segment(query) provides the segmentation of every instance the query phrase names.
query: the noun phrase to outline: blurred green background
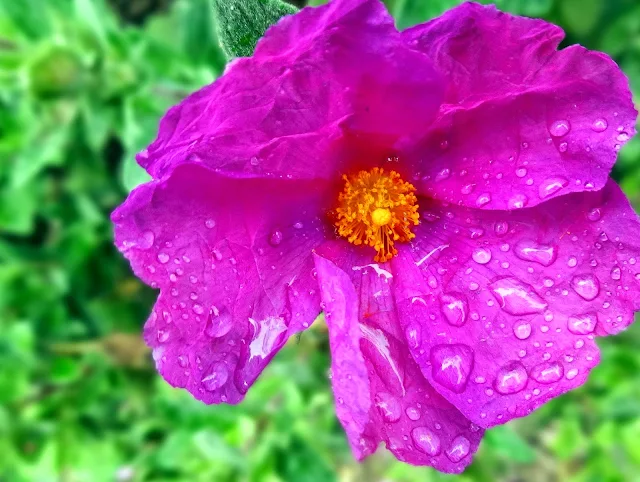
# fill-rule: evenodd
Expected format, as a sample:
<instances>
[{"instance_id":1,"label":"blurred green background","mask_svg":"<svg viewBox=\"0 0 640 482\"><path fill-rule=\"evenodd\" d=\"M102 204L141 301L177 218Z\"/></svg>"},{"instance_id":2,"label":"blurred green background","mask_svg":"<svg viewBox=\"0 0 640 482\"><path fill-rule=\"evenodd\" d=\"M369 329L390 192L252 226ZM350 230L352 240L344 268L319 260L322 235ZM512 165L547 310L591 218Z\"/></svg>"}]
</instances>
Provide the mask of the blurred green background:
<instances>
[{"instance_id":1,"label":"blurred green background","mask_svg":"<svg viewBox=\"0 0 640 482\"><path fill-rule=\"evenodd\" d=\"M225 64L212 26L210 0L0 0L0 482L166 481L349 482L454 480L427 468L414 468L396 462L384 449L363 464L354 463L334 414L327 376L329 364L326 334L320 325L293 341L279 354L240 406L205 406L165 384L155 372L138 334L156 295L136 279L113 246L109 213L145 175L133 162L134 153L153 140L159 118L168 107L220 74ZM489 431L473 464L458 481L640 481L640 325L617 337L600 341L604 359L584 387L554 401L527 418ZM567 29L569 41L611 53L629 76L636 96L640 95L640 5L637 0L501 0L498 7L517 13L549 19ZM389 6L401 28L425 20L460 2L452 0L389 0ZM621 153L614 174L636 206L640 208L640 140L634 139Z\"/></svg>"}]
</instances>

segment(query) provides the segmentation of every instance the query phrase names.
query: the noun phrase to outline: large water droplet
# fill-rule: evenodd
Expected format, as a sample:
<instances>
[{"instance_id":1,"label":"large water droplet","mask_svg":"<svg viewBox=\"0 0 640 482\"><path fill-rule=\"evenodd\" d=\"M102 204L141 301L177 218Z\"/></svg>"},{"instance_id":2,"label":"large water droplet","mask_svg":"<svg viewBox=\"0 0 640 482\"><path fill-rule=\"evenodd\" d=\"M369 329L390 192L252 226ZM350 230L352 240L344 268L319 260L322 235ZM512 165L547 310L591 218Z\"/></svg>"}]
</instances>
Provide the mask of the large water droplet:
<instances>
[{"instance_id":1,"label":"large water droplet","mask_svg":"<svg viewBox=\"0 0 640 482\"><path fill-rule=\"evenodd\" d=\"M146 250L152 247L155 240L155 234L151 231L144 231L137 242L137 247L142 250Z\"/></svg>"},{"instance_id":2,"label":"large water droplet","mask_svg":"<svg viewBox=\"0 0 640 482\"><path fill-rule=\"evenodd\" d=\"M430 359L432 366L432 375L435 381L452 391L456 393L460 393L464 391L474 363L474 355L473 351L469 346L462 344L443 345L433 346L430 353Z\"/></svg>"},{"instance_id":3,"label":"large water droplet","mask_svg":"<svg viewBox=\"0 0 640 482\"><path fill-rule=\"evenodd\" d=\"M408 407L405 411L405 412L407 416L410 420L415 421L419 420L421 418L421 414L420 410L414 407Z\"/></svg>"},{"instance_id":4,"label":"large water droplet","mask_svg":"<svg viewBox=\"0 0 640 482\"><path fill-rule=\"evenodd\" d=\"M375 397L375 404L385 421L391 423L398 421L402 413L402 408L399 401L392 395L386 392L378 392Z\"/></svg>"},{"instance_id":5,"label":"large water droplet","mask_svg":"<svg viewBox=\"0 0 640 482\"><path fill-rule=\"evenodd\" d=\"M574 276L571 282L572 288L579 296L588 301L595 299L598 295L600 290L599 280L594 276L590 274Z\"/></svg>"},{"instance_id":6,"label":"large water droplet","mask_svg":"<svg viewBox=\"0 0 640 482\"><path fill-rule=\"evenodd\" d=\"M416 427L411 431L411 436L417 449L429 455L435 456L441 452L441 443L439 437L432 431L425 427Z\"/></svg>"},{"instance_id":7,"label":"large water droplet","mask_svg":"<svg viewBox=\"0 0 640 482\"><path fill-rule=\"evenodd\" d=\"M227 334L231 329L233 325L232 322L232 317L229 311L225 308L219 309L213 306L210 311L205 329L205 334L212 338L218 338Z\"/></svg>"},{"instance_id":8,"label":"large water droplet","mask_svg":"<svg viewBox=\"0 0 640 482\"><path fill-rule=\"evenodd\" d=\"M488 264L492 257L491 250L484 248L475 248L472 254L472 257L475 262L479 264Z\"/></svg>"},{"instance_id":9,"label":"large water droplet","mask_svg":"<svg viewBox=\"0 0 640 482\"><path fill-rule=\"evenodd\" d=\"M538 382L544 384L548 384L556 382L560 380L564 374L564 368L562 364L558 362L553 362L551 363L543 363L536 366L532 369L531 374L532 378Z\"/></svg>"},{"instance_id":10,"label":"large water droplet","mask_svg":"<svg viewBox=\"0 0 640 482\"><path fill-rule=\"evenodd\" d=\"M566 135L571 130L571 126L569 120L558 120L553 122L549 128L550 134L555 137L561 137Z\"/></svg>"},{"instance_id":11,"label":"large water droplet","mask_svg":"<svg viewBox=\"0 0 640 482\"><path fill-rule=\"evenodd\" d=\"M469 454L470 448L470 442L464 435L460 435L455 437L446 453L446 455L452 462L456 463L460 461Z\"/></svg>"},{"instance_id":12,"label":"large water droplet","mask_svg":"<svg viewBox=\"0 0 640 482\"><path fill-rule=\"evenodd\" d=\"M531 324L523 320L519 320L514 324L513 329L514 334L518 339L523 340L528 339L531 334L532 329Z\"/></svg>"},{"instance_id":13,"label":"large water droplet","mask_svg":"<svg viewBox=\"0 0 640 482\"><path fill-rule=\"evenodd\" d=\"M160 252L157 256L158 261L162 264L166 264L169 260L170 258L168 254Z\"/></svg>"},{"instance_id":14,"label":"large water droplet","mask_svg":"<svg viewBox=\"0 0 640 482\"><path fill-rule=\"evenodd\" d=\"M569 182L566 178L562 177L555 177L544 180L539 187L539 196L541 199L545 199L551 196L567 186Z\"/></svg>"},{"instance_id":15,"label":"large water droplet","mask_svg":"<svg viewBox=\"0 0 640 482\"><path fill-rule=\"evenodd\" d=\"M607 120L603 118L599 118L594 121L591 127L593 131L598 132L603 132L608 128L608 124Z\"/></svg>"},{"instance_id":16,"label":"large water droplet","mask_svg":"<svg viewBox=\"0 0 640 482\"><path fill-rule=\"evenodd\" d=\"M573 315L568 318L567 324L568 330L572 333L579 335L586 335L592 333L595 329L597 322L597 317L596 313L592 312L578 315Z\"/></svg>"},{"instance_id":17,"label":"large water droplet","mask_svg":"<svg viewBox=\"0 0 640 482\"><path fill-rule=\"evenodd\" d=\"M220 388L227 382L229 375L228 369L227 369L225 363L219 362L213 365L209 374L202 378L201 382L206 390L210 391L214 391Z\"/></svg>"},{"instance_id":18,"label":"large water droplet","mask_svg":"<svg viewBox=\"0 0 640 482\"><path fill-rule=\"evenodd\" d=\"M503 278L495 281L488 286L503 310L512 315L525 315L543 312L547 308L548 304L540 297L530 285L526 284L515 278Z\"/></svg>"},{"instance_id":19,"label":"large water droplet","mask_svg":"<svg viewBox=\"0 0 640 482\"><path fill-rule=\"evenodd\" d=\"M449 293L447 294L443 294L440 299L441 303L441 311L450 325L457 326L461 326L466 322L468 311L468 304L465 296L460 294Z\"/></svg>"},{"instance_id":20,"label":"large water droplet","mask_svg":"<svg viewBox=\"0 0 640 482\"><path fill-rule=\"evenodd\" d=\"M517 257L522 260L535 262L547 267L554 263L557 258L557 251L556 246L539 244L533 241L527 240L523 241L520 241L516 246L514 251Z\"/></svg>"},{"instance_id":21,"label":"large water droplet","mask_svg":"<svg viewBox=\"0 0 640 482\"><path fill-rule=\"evenodd\" d=\"M528 377L525 367L518 361L513 361L499 369L494 384L496 391L502 394L511 394L516 393L524 389L527 383Z\"/></svg>"}]
</instances>

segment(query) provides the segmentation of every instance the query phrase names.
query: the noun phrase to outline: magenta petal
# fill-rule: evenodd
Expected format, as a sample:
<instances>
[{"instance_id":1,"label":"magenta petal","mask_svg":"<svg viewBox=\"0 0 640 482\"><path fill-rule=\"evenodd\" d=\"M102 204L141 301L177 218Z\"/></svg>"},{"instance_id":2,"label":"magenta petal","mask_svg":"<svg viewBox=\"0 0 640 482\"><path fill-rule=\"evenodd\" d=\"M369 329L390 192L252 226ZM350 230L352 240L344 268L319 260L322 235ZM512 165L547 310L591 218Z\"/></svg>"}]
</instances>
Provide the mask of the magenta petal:
<instances>
[{"instance_id":1,"label":"magenta petal","mask_svg":"<svg viewBox=\"0 0 640 482\"><path fill-rule=\"evenodd\" d=\"M344 161L337 146L344 132L371 137L391 145L401 137L424 131L436 115L444 87L426 55L410 48L395 29L392 19L379 0L340 0L315 8L307 8L295 15L287 16L268 30L252 57L235 60L220 78L171 109L162 120L158 137L137 159L154 178L160 178L183 162L200 162L211 168L248 177L334 178L338 164Z\"/></svg>"},{"instance_id":2,"label":"magenta petal","mask_svg":"<svg viewBox=\"0 0 640 482\"><path fill-rule=\"evenodd\" d=\"M387 447L399 460L416 465L428 465L448 473L459 473L469 464L483 434L483 430L468 421L460 412L437 393L423 376L410 354L400 332L392 296L393 277L383 266L360 264L371 258L360 256L338 256L344 270L322 256L316 255L315 261L329 332L332 357L332 383L336 401L336 412L348 436L354 455L360 460L374 452L381 441L385 441Z\"/></svg>"},{"instance_id":3,"label":"magenta petal","mask_svg":"<svg viewBox=\"0 0 640 482\"><path fill-rule=\"evenodd\" d=\"M415 244L404 247L391 265L396 276L395 294L402 327L410 349L423 374L441 394L477 425L488 427L528 414L547 401L584 383L590 371L600 360L594 336L616 334L633 322L635 310L640 309L640 222L617 185L611 180L602 191L590 193L577 193L551 200L534 208L509 212L483 211L455 207L425 200L425 221L417 228Z\"/></svg>"},{"instance_id":4,"label":"magenta petal","mask_svg":"<svg viewBox=\"0 0 640 482\"><path fill-rule=\"evenodd\" d=\"M601 189L605 185L619 149L634 134L636 115L627 78L613 61L604 54L575 45L558 51L557 47L564 34L560 28L542 21L505 14L491 7L466 2L435 20L402 32L408 43L429 56L448 83L439 118L423 142L409 155L421 180L416 186L423 194L453 203L486 209L515 209L534 206L547 199L568 193Z\"/></svg>"},{"instance_id":5,"label":"magenta petal","mask_svg":"<svg viewBox=\"0 0 640 482\"><path fill-rule=\"evenodd\" d=\"M318 217L319 207L309 199L319 199L314 194L317 187L298 181L238 180L223 178L199 166L185 165L175 170L169 179L146 184L133 191L127 200L114 214L116 245L130 261L134 271L141 279L160 290L159 298L145 327L145 340L152 347L158 370L171 385L186 388L197 398L207 403L238 402L265 366L290 336L308 327L320 311L317 283L313 277L312 249L322 243L325 235L324 228Z\"/></svg>"}]
</instances>

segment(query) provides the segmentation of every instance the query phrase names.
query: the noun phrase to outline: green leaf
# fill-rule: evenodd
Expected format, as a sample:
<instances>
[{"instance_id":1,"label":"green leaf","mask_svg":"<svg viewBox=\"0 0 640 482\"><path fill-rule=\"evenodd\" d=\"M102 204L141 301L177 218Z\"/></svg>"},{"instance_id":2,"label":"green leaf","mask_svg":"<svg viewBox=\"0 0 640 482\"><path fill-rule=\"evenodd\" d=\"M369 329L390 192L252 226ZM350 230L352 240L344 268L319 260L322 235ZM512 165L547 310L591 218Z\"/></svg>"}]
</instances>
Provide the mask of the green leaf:
<instances>
[{"instance_id":1,"label":"green leaf","mask_svg":"<svg viewBox=\"0 0 640 482\"><path fill-rule=\"evenodd\" d=\"M251 56L258 41L270 26L274 24L283 16L294 13L298 10L291 5L282 2L278 0L213 0L214 16L221 45L225 53L229 59L237 57Z\"/></svg>"},{"instance_id":2,"label":"green leaf","mask_svg":"<svg viewBox=\"0 0 640 482\"><path fill-rule=\"evenodd\" d=\"M495 453L499 454L510 460L522 463L531 463L536 460L536 456L535 452L529 444L516 432L510 426L500 426L492 429L486 433L485 439L485 443L491 447Z\"/></svg>"}]
</instances>

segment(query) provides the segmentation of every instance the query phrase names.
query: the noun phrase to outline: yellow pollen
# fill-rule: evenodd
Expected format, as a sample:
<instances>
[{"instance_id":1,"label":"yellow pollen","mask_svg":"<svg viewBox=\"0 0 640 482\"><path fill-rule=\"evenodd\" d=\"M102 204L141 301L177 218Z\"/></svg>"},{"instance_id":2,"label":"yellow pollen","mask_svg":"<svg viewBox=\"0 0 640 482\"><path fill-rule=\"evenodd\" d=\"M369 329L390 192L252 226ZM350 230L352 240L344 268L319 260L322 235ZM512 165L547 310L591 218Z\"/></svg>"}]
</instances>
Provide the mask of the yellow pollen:
<instances>
[{"instance_id":1,"label":"yellow pollen","mask_svg":"<svg viewBox=\"0 0 640 482\"><path fill-rule=\"evenodd\" d=\"M402 180L396 171L385 172L383 168L375 168L369 171L361 171L353 176L343 176L345 183L343 191L339 194L335 225L339 235L346 238L353 245L369 245L377 251L374 261L384 262L389 260L399 252L393 245L397 242L408 242L416 236L410 229L419 223L417 199L415 195L415 186Z\"/></svg>"}]
</instances>

